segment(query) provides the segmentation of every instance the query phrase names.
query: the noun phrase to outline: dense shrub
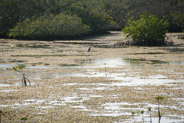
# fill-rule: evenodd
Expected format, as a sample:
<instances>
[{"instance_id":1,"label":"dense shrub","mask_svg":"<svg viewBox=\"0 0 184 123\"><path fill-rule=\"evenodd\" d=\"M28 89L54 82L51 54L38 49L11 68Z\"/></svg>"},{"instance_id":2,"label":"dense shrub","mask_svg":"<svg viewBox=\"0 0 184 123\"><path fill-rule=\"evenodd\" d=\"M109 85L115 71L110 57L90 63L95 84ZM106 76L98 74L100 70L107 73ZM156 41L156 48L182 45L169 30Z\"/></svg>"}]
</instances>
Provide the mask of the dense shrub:
<instances>
[{"instance_id":1,"label":"dense shrub","mask_svg":"<svg viewBox=\"0 0 184 123\"><path fill-rule=\"evenodd\" d=\"M172 18L174 22L177 26L181 27L183 32L184 32L184 11L183 13L180 11L175 11L170 14L172 14Z\"/></svg>"},{"instance_id":2,"label":"dense shrub","mask_svg":"<svg viewBox=\"0 0 184 123\"><path fill-rule=\"evenodd\" d=\"M139 20L133 21L129 20L129 25L124 28L123 31L129 38L129 35L132 39L133 40L133 44L138 45L145 45L149 46L160 45L165 45L165 37L168 30L169 24L167 20L157 18L155 15L150 15L146 13L145 13L141 15Z\"/></svg>"},{"instance_id":3,"label":"dense shrub","mask_svg":"<svg viewBox=\"0 0 184 123\"><path fill-rule=\"evenodd\" d=\"M105 5L103 1L101 0L95 1L97 0L88 0L80 1L71 0L74 2L69 2L71 7L64 10L64 11L68 11L76 15L81 18L83 23L90 26L91 30L90 34L101 33L105 32L109 30L110 30L112 23L115 23L112 21L112 17L107 13L105 9Z\"/></svg>"},{"instance_id":4,"label":"dense shrub","mask_svg":"<svg viewBox=\"0 0 184 123\"><path fill-rule=\"evenodd\" d=\"M24 21L20 23L17 23L17 24L14 28L10 30L9 36L11 37L18 38L39 39L48 39L68 37L72 37L81 36L88 33L90 30L89 26L82 24L82 22L80 18L74 15L71 15L60 14L56 15L45 15L38 18L34 21L34 20L27 19Z\"/></svg>"},{"instance_id":5,"label":"dense shrub","mask_svg":"<svg viewBox=\"0 0 184 123\"><path fill-rule=\"evenodd\" d=\"M101 33L112 30L120 30L125 27L128 21L128 18L134 16L135 20L139 18L139 15L143 13L144 11L148 13L156 15L158 18L162 18L164 16L168 16L168 20L170 24L169 31L179 31L184 30L183 16L184 8L184 0L162 0L164 1L156 0L98 0L41 0L0 0L0 38L8 37L8 34L12 32L12 28L16 28L16 26L24 25L31 26L31 24L39 23L43 26L43 22L47 22L49 20L47 16L42 15L53 15L51 16L62 14L60 13L65 13L65 15L70 15L79 17L81 19L82 23L89 26L90 30L87 34ZM47 19L42 22L38 20L43 20L44 17L45 19ZM23 38L25 34L21 34ZM43 35L46 36L48 35Z\"/></svg>"}]
</instances>

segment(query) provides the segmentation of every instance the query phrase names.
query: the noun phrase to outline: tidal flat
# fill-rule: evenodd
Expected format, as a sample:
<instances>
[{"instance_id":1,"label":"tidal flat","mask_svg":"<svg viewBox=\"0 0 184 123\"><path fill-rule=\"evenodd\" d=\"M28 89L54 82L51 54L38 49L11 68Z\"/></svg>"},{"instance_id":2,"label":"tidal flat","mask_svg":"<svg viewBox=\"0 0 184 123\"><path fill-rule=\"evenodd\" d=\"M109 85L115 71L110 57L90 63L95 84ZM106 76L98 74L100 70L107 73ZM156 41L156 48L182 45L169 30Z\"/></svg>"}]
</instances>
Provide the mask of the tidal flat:
<instances>
[{"instance_id":1,"label":"tidal flat","mask_svg":"<svg viewBox=\"0 0 184 123\"><path fill-rule=\"evenodd\" d=\"M174 46L154 47L144 47L128 46L114 49L113 45L117 42L126 40L122 33L113 31L109 34L102 35L95 37L91 37L81 40L32 41L9 39L0 39L0 110L4 111L1 117L2 122L19 121L23 116L29 120L26 122L72 122L94 122L115 123L120 122L125 123L134 122L142 122L142 116L140 112L144 109L144 122L150 122L150 113L148 107L152 108L152 119L153 123L158 122L158 107L156 97L161 96L165 97L160 104L161 113L162 117L161 122L166 123L174 122L179 123L184 122L184 39L177 38L183 35L183 33L167 33L168 37L174 42ZM31 86L24 87L21 83L22 79L21 73L11 70L12 67L23 63L26 67L24 71L25 75L31 82ZM87 51L90 46L91 48L90 52ZM136 112L133 116L131 112Z\"/></svg>"}]
</instances>

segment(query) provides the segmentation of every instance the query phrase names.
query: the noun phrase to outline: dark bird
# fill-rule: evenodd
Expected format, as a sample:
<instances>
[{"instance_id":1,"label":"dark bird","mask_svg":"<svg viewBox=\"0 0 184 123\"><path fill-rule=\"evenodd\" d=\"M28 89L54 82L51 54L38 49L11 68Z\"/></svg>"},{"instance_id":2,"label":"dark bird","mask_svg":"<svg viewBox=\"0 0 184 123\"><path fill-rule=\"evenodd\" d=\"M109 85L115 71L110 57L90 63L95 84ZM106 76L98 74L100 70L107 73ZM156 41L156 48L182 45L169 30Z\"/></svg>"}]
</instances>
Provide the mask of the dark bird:
<instances>
[{"instance_id":1,"label":"dark bird","mask_svg":"<svg viewBox=\"0 0 184 123\"><path fill-rule=\"evenodd\" d=\"M91 51L91 47L90 45L87 52L90 52Z\"/></svg>"}]
</instances>

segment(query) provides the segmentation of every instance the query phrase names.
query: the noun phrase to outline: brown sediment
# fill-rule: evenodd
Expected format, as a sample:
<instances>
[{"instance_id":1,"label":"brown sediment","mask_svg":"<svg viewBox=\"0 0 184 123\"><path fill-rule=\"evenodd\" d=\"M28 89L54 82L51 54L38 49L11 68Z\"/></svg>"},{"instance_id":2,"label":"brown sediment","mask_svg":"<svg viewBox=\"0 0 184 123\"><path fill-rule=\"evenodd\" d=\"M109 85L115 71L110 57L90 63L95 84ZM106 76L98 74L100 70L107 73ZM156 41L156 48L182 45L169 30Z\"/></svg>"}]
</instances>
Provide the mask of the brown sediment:
<instances>
[{"instance_id":1,"label":"brown sediment","mask_svg":"<svg viewBox=\"0 0 184 123\"><path fill-rule=\"evenodd\" d=\"M165 98L161 103L161 110L162 116L169 117L173 119L181 119L181 116L184 116L183 108L184 98L184 85L184 55L183 51L184 43L184 39L178 39L176 33L168 34L174 42L175 46L165 47L139 47L111 48L116 41L124 40L120 32L113 32L110 36L108 35L83 41L55 41L48 42L44 41L28 41L8 39L0 39L0 73L0 109L5 113L2 117L2 121L11 120L18 120L23 117L26 117L30 120L40 122L116 122L131 121L131 111L135 111L137 117L142 108L146 111L148 107L152 107L153 113L153 117L157 117L157 102L155 97L161 95ZM21 80L21 75L10 70L12 66L17 64L26 64L25 74L31 82L32 86L28 87L24 87L20 84ZM162 83L153 82L146 84L139 84L135 81L150 81L152 80L157 80ZM115 59L119 61L116 65L116 61L106 62L110 59ZM87 52L88 48L92 43L91 52ZM100 46L104 46L104 44L110 48L99 48ZM119 87L118 83L123 83ZM119 81L118 77L122 78Z\"/></svg>"}]
</instances>

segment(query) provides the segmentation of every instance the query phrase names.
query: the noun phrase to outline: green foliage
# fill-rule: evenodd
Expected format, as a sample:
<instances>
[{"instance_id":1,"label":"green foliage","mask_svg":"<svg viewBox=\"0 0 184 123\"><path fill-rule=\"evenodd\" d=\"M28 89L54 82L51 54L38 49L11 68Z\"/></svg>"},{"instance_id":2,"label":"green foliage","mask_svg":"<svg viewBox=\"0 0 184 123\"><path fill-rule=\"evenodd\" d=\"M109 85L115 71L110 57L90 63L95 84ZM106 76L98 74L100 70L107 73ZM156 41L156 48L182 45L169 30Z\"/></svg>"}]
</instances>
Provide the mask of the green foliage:
<instances>
[{"instance_id":1,"label":"green foliage","mask_svg":"<svg viewBox=\"0 0 184 123\"><path fill-rule=\"evenodd\" d=\"M157 96L156 99L158 102L158 111L159 123L160 123L161 119L160 104L160 100L163 100L165 98L162 96Z\"/></svg>"},{"instance_id":2,"label":"green foliage","mask_svg":"<svg viewBox=\"0 0 184 123\"><path fill-rule=\"evenodd\" d=\"M141 114L144 114L144 110L141 110Z\"/></svg>"},{"instance_id":3,"label":"green foliage","mask_svg":"<svg viewBox=\"0 0 184 123\"><path fill-rule=\"evenodd\" d=\"M29 84L30 85L31 85L30 80L27 78L26 78L23 70L26 66L22 64L23 65L19 65L12 67L12 70L17 71L22 73L22 84L25 86L27 86L27 81Z\"/></svg>"},{"instance_id":4,"label":"green foliage","mask_svg":"<svg viewBox=\"0 0 184 123\"><path fill-rule=\"evenodd\" d=\"M108 31L112 22L112 18L109 15L105 10L105 5L102 0L97 1L85 0L81 0L77 1L73 0L19 0L2 0L0 3L0 36L7 36L15 38L43 39L52 38L69 37L73 37L85 35L93 33L98 33Z\"/></svg>"},{"instance_id":5,"label":"green foliage","mask_svg":"<svg viewBox=\"0 0 184 123\"><path fill-rule=\"evenodd\" d=\"M134 114L136 113L132 111L131 112L133 116Z\"/></svg>"},{"instance_id":6,"label":"green foliage","mask_svg":"<svg viewBox=\"0 0 184 123\"><path fill-rule=\"evenodd\" d=\"M174 11L176 12L172 12L173 19L174 23L183 28L183 32L184 30L184 14L180 11Z\"/></svg>"},{"instance_id":7,"label":"green foliage","mask_svg":"<svg viewBox=\"0 0 184 123\"><path fill-rule=\"evenodd\" d=\"M83 34L79 34L78 30L76 35L84 35L95 33L101 33L113 29L120 30L125 27L128 22L129 17L134 16L136 21L139 17L144 11L148 13L153 14L160 19L164 16L168 16L168 21L170 24L170 28L169 26L170 31L181 31L181 28L184 29L183 18L184 13L183 8L184 2L181 0L177 1L169 0L165 1L155 0L110 0L77 0L79 1L73 0L0 0L0 37L8 37L8 35L12 37L36 39L34 38L42 38L42 39L50 37L44 33L43 35L39 35L42 30L41 27L42 25L45 29L46 22L51 20L47 18L53 15L52 20L55 16L63 14L71 17L77 16L81 21L83 25L89 26L85 28L91 28L87 32L83 31L81 33ZM59 36L63 37L68 37L68 35L63 35L65 34ZM57 31L56 27L52 27L51 31L52 29ZM16 31L16 34L12 34L12 31ZM71 36L75 35L72 31ZM33 24L36 24L35 29ZM50 36L55 38L55 35ZM51 34L52 31L47 33ZM55 25L54 21L52 25ZM22 28L20 29L14 29L16 28ZM42 22L43 18L45 20ZM31 32L26 31L30 30ZM48 17L45 16L48 15ZM36 29L39 28L39 30Z\"/></svg>"},{"instance_id":8,"label":"green foliage","mask_svg":"<svg viewBox=\"0 0 184 123\"><path fill-rule=\"evenodd\" d=\"M171 11L171 16L174 23L175 24L180 27L181 27L184 32L184 6L183 8L184 4L184 1L180 1L176 4L179 6L175 9L173 10L175 11Z\"/></svg>"},{"instance_id":9,"label":"green foliage","mask_svg":"<svg viewBox=\"0 0 184 123\"><path fill-rule=\"evenodd\" d=\"M19 65L12 67L12 70L19 71L23 70L25 67L25 65L21 64L23 65Z\"/></svg>"},{"instance_id":10,"label":"green foliage","mask_svg":"<svg viewBox=\"0 0 184 123\"><path fill-rule=\"evenodd\" d=\"M39 16L45 11L41 8L43 8L41 5L41 0L0 0L0 37L7 37L7 35L9 32L9 30L13 28L18 22L22 22L23 21L27 18L30 18Z\"/></svg>"},{"instance_id":11,"label":"green foliage","mask_svg":"<svg viewBox=\"0 0 184 123\"><path fill-rule=\"evenodd\" d=\"M25 121L28 120L26 117L24 117L19 120L21 120Z\"/></svg>"},{"instance_id":12,"label":"green foliage","mask_svg":"<svg viewBox=\"0 0 184 123\"><path fill-rule=\"evenodd\" d=\"M148 110L150 114L150 123L152 123L152 118L151 107L148 107Z\"/></svg>"},{"instance_id":13,"label":"green foliage","mask_svg":"<svg viewBox=\"0 0 184 123\"><path fill-rule=\"evenodd\" d=\"M92 31L92 33L99 33L104 32L110 29L112 24L115 22L113 20L112 22L112 17L106 12L105 7L104 1L102 0L96 1L86 0L84 1L83 2L83 10L80 12L79 17L81 17L83 21L83 23L84 23L90 26Z\"/></svg>"},{"instance_id":14,"label":"green foliage","mask_svg":"<svg viewBox=\"0 0 184 123\"><path fill-rule=\"evenodd\" d=\"M138 20L134 21L130 20L133 18L130 18L129 23L129 25L124 28L123 31L127 36L127 37L131 37L135 43L135 44L140 45L145 45L149 46L158 45L163 45L165 40L166 32L168 32L168 30L169 24L167 20L157 18L155 15L150 15L146 13L143 13Z\"/></svg>"},{"instance_id":15,"label":"green foliage","mask_svg":"<svg viewBox=\"0 0 184 123\"><path fill-rule=\"evenodd\" d=\"M1 0L0 3L0 36L6 36L7 33L9 29L13 27L14 24L16 24L16 17L18 16L16 12L17 7L16 0L15 1L13 0Z\"/></svg>"},{"instance_id":16,"label":"green foliage","mask_svg":"<svg viewBox=\"0 0 184 123\"><path fill-rule=\"evenodd\" d=\"M157 95L156 100L160 101L158 100L163 100L165 98L162 96L158 96Z\"/></svg>"},{"instance_id":17,"label":"green foliage","mask_svg":"<svg viewBox=\"0 0 184 123\"><path fill-rule=\"evenodd\" d=\"M151 112L151 107L148 107L148 111Z\"/></svg>"},{"instance_id":18,"label":"green foliage","mask_svg":"<svg viewBox=\"0 0 184 123\"><path fill-rule=\"evenodd\" d=\"M80 36L86 34L90 31L90 27L82 23L81 19L75 15L66 15L62 13L61 14L55 15L45 15L38 18L34 21L34 20L27 19L23 22L17 24L14 28L10 30L9 36L11 37L18 38L40 39L56 38L60 38L70 36Z\"/></svg>"}]
</instances>

